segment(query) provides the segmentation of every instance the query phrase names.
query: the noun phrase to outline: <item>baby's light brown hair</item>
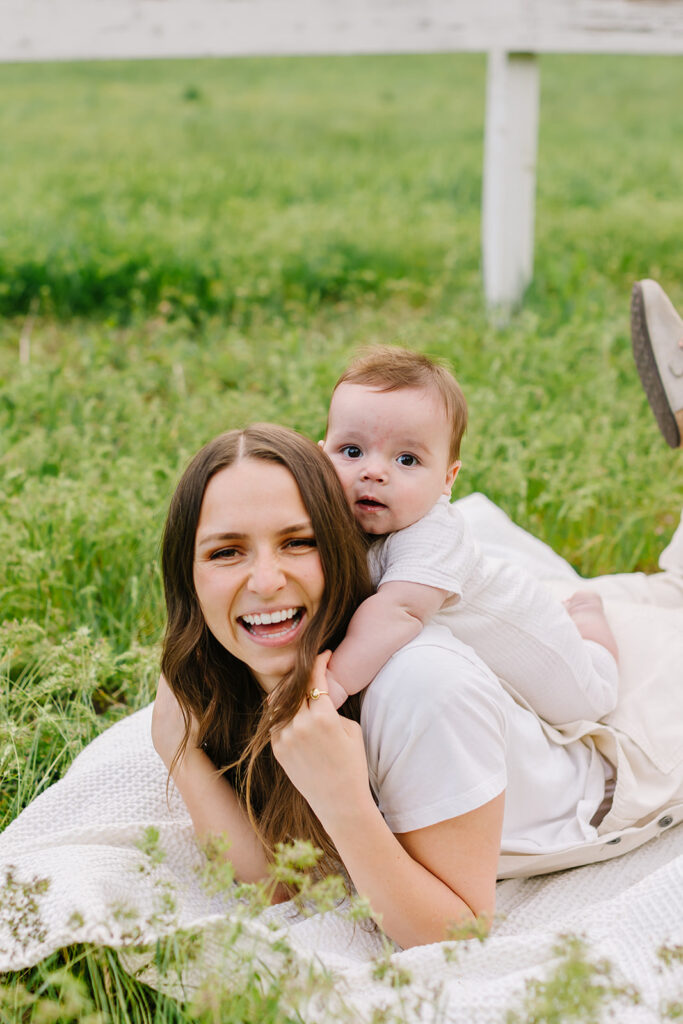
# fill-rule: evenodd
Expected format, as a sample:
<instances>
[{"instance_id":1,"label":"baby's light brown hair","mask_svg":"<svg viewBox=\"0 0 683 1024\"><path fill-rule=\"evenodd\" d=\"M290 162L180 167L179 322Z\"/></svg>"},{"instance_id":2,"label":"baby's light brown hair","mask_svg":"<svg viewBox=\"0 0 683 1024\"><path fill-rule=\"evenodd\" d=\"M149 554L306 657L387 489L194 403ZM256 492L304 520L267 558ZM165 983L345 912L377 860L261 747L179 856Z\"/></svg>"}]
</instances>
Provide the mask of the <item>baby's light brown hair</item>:
<instances>
[{"instance_id":1,"label":"baby's light brown hair","mask_svg":"<svg viewBox=\"0 0 683 1024\"><path fill-rule=\"evenodd\" d=\"M420 353L393 346L375 346L363 351L347 368L336 382L333 394L342 383L350 383L385 391L394 391L406 388L414 388L435 392L443 404L451 430L449 458L452 462L459 459L461 441L467 425L467 404L460 385L447 367Z\"/></svg>"}]
</instances>

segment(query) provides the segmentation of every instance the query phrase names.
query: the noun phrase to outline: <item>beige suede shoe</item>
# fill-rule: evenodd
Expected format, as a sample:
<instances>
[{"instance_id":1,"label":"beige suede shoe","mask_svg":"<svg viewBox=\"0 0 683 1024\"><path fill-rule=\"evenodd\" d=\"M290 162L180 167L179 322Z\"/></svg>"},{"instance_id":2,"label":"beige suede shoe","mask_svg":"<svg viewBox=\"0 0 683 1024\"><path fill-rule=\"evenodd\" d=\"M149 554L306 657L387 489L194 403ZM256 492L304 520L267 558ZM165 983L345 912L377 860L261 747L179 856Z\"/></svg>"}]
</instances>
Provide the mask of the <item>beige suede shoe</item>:
<instances>
[{"instance_id":1,"label":"beige suede shoe","mask_svg":"<svg viewBox=\"0 0 683 1024\"><path fill-rule=\"evenodd\" d=\"M681 447L683 434L683 321L666 294L655 280L645 279L634 284L631 301L631 335L635 361L645 392L662 434L671 448Z\"/></svg>"}]
</instances>

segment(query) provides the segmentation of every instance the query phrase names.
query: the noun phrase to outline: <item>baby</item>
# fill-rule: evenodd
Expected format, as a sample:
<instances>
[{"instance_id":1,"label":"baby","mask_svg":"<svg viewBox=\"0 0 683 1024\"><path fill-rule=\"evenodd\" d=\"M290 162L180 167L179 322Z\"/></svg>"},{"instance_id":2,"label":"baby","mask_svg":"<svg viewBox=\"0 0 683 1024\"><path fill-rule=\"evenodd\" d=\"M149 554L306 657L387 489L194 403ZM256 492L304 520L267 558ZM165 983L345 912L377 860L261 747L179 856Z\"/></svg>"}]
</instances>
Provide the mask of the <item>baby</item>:
<instances>
[{"instance_id":1,"label":"baby","mask_svg":"<svg viewBox=\"0 0 683 1024\"><path fill-rule=\"evenodd\" d=\"M354 361L336 384L330 406L325 440L320 442L333 463L356 519L372 543L367 556L376 593L361 604L352 619L345 639L333 653L328 670L328 691L336 707L368 684L393 653L416 636L429 619L446 624L456 637L471 646L487 665L552 725L583 718L597 720L615 707L617 687L617 649L599 598L591 594L577 594L565 606L523 567L483 555L449 496L460 466L460 443L467 423L467 407L461 388L449 371L419 353L383 346Z\"/></svg>"}]
</instances>

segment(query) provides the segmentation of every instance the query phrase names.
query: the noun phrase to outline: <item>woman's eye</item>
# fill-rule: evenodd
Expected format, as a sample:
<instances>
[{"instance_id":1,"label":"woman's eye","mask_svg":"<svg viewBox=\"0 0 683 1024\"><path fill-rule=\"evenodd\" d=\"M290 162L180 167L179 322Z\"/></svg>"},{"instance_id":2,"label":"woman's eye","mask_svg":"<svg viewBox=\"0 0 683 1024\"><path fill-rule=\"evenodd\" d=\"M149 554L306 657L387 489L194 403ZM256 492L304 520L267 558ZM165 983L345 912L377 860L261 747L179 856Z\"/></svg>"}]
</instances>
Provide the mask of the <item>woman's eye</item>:
<instances>
[{"instance_id":1,"label":"woman's eye","mask_svg":"<svg viewBox=\"0 0 683 1024\"><path fill-rule=\"evenodd\" d=\"M209 557L210 560L225 560L232 559L238 556L240 552L238 549L230 547L226 547L211 553Z\"/></svg>"},{"instance_id":2,"label":"woman's eye","mask_svg":"<svg viewBox=\"0 0 683 1024\"><path fill-rule=\"evenodd\" d=\"M308 550L317 547L315 539L311 537L305 538L293 538L286 542L285 546L291 549L300 550Z\"/></svg>"},{"instance_id":3,"label":"woman's eye","mask_svg":"<svg viewBox=\"0 0 683 1024\"><path fill-rule=\"evenodd\" d=\"M358 446L354 445L346 445L340 448L340 453L346 457L352 459L357 459L363 456L362 450Z\"/></svg>"},{"instance_id":4,"label":"woman's eye","mask_svg":"<svg viewBox=\"0 0 683 1024\"><path fill-rule=\"evenodd\" d=\"M415 466L419 464L419 461L417 457L411 454L404 453L398 456L397 461L400 465L407 467Z\"/></svg>"}]
</instances>

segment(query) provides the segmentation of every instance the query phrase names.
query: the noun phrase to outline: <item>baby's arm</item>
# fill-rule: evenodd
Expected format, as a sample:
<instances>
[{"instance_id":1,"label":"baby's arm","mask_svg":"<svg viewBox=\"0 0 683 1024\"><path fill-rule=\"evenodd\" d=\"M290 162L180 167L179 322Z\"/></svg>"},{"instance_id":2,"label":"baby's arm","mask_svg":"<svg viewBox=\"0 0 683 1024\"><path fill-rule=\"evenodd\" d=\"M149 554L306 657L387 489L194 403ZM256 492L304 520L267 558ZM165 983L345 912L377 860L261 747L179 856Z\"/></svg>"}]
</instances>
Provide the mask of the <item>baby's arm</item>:
<instances>
[{"instance_id":1,"label":"baby's arm","mask_svg":"<svg viewBox=\"0 0 683 1024\"><path fill-rule=\"evenodd\" d=\"M418 635L424 624L441 606L448 595L446 590L412 582L392 581L381 585L376 593L362 603L352 617L345 638L333 653L328 666L328 691L336 707L340 706L349 694L356 693L368 685L380 669L396 651Z\"/></svg>"}]
</instances>

